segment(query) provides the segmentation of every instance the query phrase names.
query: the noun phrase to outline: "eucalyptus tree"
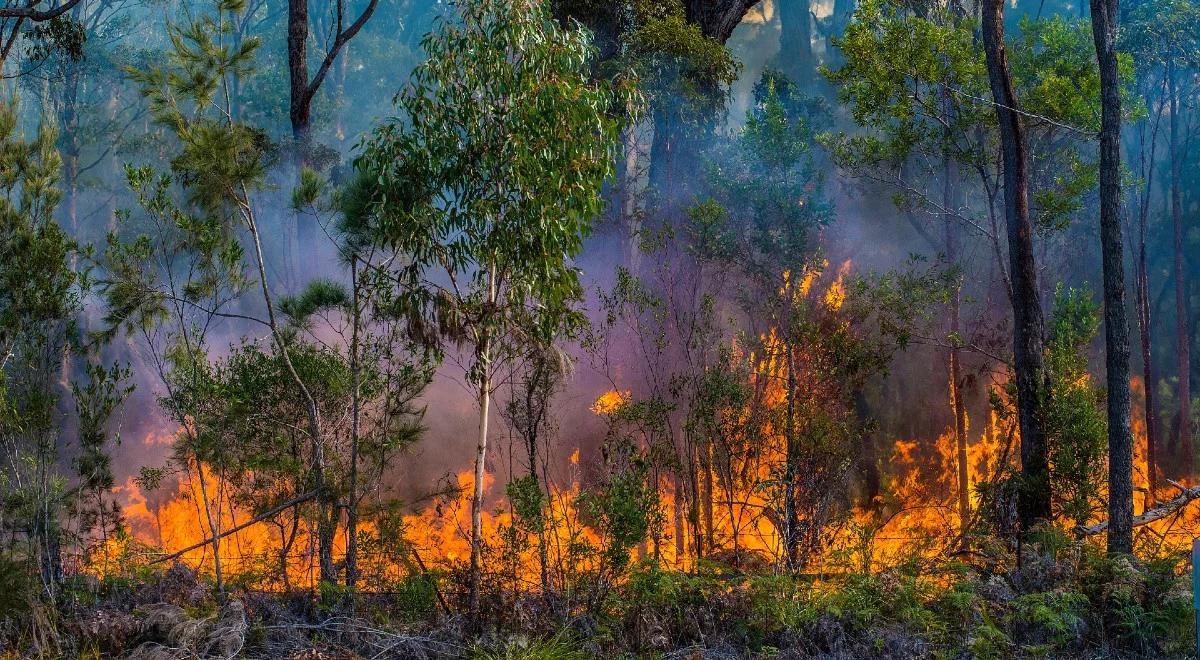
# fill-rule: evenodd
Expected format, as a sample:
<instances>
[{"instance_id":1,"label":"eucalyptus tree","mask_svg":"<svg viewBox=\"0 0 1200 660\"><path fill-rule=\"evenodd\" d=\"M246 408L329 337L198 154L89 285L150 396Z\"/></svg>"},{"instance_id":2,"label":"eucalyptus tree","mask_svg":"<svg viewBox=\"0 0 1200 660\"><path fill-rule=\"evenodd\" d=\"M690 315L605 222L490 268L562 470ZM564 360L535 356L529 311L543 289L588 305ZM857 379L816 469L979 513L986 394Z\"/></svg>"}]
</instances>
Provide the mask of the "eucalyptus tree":
<instances>
[{"instance_id":1,"label":"eucalyptus tree","mask_svg":"<svg viewBox=\"0 0 1200 660\"><path fill-rule=\"evenodd\" d=\"M447 342L467 347L470 358L466 373L477 394L479 412L472 503L470 603L472 614L479 614L484 485L493 374L519 340L514 331L547 341L581 320L571 305L581 295L578 272L571 264L602 205L601 186L613 170L620 126L609 114L619 101L610 87L590 79L589 61L594 52L585 32L563 30L544 5L531 0L477 0L460 5L457 19L444 22L422 42L428 57L396 99L402 118L377 128L365 143L357 165L374 185L372 208L381 240L407 256L395 265L394 311L408 321L411 331L441 351Z\"/></svg>"},{"instance_id":2,"label":"eucalyptus tree","mask_svg":"<svg viewBox=\"0 0 1200 660\"><path fill-rule=\"evenodd\" d=\"M826 71L854 118L855 130L823 136L841 170L872 185L894 189L903 217L934 252L962 270L993 272L1011 303L1027 311L1040 306L1024 302L1010 256L1016 253L1005 235L998 200L1004 190L1004 174L1014 172L997 154L1000 128L989 90L987 57L976 36L977 22L950 9L926 11L917 16L898 3L865 0L842 36L834 41L841 51L842 65ZM1012 92L1026 103L1018 119L1030 137L1027 158L1031 163L1027 199L1030 232L1052 241L1081 218L1085 197L1094 188L1096 175L1085 138L1099 128L1100 86L1089 30L1083 22L1057 17L1021 23L1021 33L1003 43L1010 56ZM947 350L958 459L960 516L964 533L970 522L967 453L964 361L971 352L992 359L977 347L977 336L963 334L961 291L992 281L966 272L950 305L949 329L935 343ZM978 240L991 251L993 263L963 258L978 249ZM1124 65L1118 73L1127 82L1132 72Z\"/></svg>"},{"instance_id":3,"label":"eucalyptus tree","mask_svg":"<svg viewBox=\"0 0 1200 660\"><path fill-rule=\"evenodd\" d=\"M1027 533L1034 525L1049 519L1051 514L1051 497L1047 451L1041 413L1047 381L1044 363L1044 325L1033 245L1034 228L1030 218L1029 199L1029 149L1026 130L1014 84L1004 37L1004 0L987 0L983 3L981 30L991 94L998 122L1003 173L1004 206L1008 240L1009 274L1012 292L1014 361L1021 446L1022 481L1020 491L1019 514L1022 530Z\"/></svg>"},{"instance_id":4,"label":"eucalyptus tree","mask_svg":"<svg viewBox=\"0 0 1200 660\"><path fill-rule=\"evenodd\" d=\"M1119 17L1117 0L1091 0L1092 27L1101 83L1102 125L1100 135L1100 233L1103 262L1108 428L1109 482L1109 529L1107 540L1109 553L1132 553L1133 483L1133 440L1130 424L1131 409L1129 383L1129 331L1126 306L1121 213L1121 90L1116 43Z\"/></svg>"},{"instance_id":5,"label":"eucalyptus tree","mask_svg":"<svg viewBox=\"0 0 1200 660\"><path fill-rule=\"evenodd\" d=\"M1194 97L1196 90L1196 73L1200 68L1200 4L1192 0L1169 0L1134 5L1123 21L1122 48L1129 51L1137 65L1140 79L1149 81L1160 89L1145 92L1158 117L1166 115L1166 152L1165 156L1167 207L1171 224L1171 278L1174 288L1176 397L1175 430L1169 439L1169 444L1178 450L1184 474L1190 474L1195 459L1191 420L1192 410L1191 365L1192 324L1190 317L1191 290L1186 253L1187 224L1185 220L1186 166L1195 132L1195 113L1189 113L1186 100ZM1142 199L1142 217L1149 213L1148 185ZM1156 125L1150 141L1152 159L1158 142ZM1143 305L1143 318L1149 319L1149 304L1147 300ZM1149 364L1149 346L1144 346L1142 355ZM1151 325L1145 320L1143 335ZM1148 382L1146 386L1148 394L1153 385Z\"/></svg>"}]
</instances>

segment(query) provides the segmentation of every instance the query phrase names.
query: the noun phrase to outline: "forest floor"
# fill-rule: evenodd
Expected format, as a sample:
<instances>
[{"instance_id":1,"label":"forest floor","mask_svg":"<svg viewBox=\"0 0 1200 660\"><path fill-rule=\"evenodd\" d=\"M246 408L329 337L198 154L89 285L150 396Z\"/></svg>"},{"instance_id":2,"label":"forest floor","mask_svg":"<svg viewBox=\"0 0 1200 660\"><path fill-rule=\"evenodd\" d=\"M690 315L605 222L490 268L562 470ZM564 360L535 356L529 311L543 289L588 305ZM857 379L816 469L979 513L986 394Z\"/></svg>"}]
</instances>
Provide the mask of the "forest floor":
<instances>
[{"instance_id":1,"label":"forest floor","mask_svg":"<svg viewBox=\"0 0 1200 660\"><path fill-rule=\"evenodd\" d=\"M460 574L408 579L386 594L359 594L351 608L343 594L325 594L325 604L311 592L285 594L230 588L223 602L213 594L212 584L181 564L130 580L93 581L66 589L58 607L34 604L26 611L3 614L0 657L232 658L460 658L530 660L601 658L922 658L1195 657L1191 587L1179 561L1140 562L1129 558L1108 559L1090 545L1052 552L1025 552L1018 567L1011 555L999 563L972 552L957 560L922 561L876 573L800 579L776 574L749 574L713 563L685 573L638 565L615 587L579 592L574 601L503 589L503 580L491 579L479 626L472 626L465 614L445 612L465 602Z\"/></svg>"}]
</instances>

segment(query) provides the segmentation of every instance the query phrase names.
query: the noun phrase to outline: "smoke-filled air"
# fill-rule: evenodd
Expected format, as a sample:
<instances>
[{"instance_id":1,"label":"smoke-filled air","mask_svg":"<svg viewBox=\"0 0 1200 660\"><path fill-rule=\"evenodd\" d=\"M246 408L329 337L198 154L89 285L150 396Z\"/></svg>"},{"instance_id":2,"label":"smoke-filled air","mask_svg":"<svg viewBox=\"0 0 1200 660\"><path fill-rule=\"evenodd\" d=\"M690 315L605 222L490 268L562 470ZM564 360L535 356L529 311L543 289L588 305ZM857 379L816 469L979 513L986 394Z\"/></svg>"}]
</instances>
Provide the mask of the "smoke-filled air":
<instances>
[{"instance_id":1,"label":"smoke-filled air","mask_svg":"<svg viewBox=\"0 0 1200 660\"><path fill-rule=\"evenodd\" d=\"M1200 0L232 0L0 0L0 658L524 660L1197 657L1192 551L1200 522L1200 174Z\"/></svg>"}]
</instances>

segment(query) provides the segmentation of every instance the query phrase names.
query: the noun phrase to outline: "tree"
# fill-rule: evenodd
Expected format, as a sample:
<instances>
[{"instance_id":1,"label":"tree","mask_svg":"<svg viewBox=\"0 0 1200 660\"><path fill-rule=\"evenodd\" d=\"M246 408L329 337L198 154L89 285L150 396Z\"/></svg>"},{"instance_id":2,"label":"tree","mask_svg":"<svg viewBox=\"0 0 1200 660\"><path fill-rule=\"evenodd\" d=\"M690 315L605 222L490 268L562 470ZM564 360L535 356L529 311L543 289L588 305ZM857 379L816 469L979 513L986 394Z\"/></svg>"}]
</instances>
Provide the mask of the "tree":
<instances>
[{"instance_id":1,"label":"tree","mask_svg":"<svg viewBox=\"0 0 1200 660\"><path fill-rule=\"evenodd\" d=\"M1028 146L1019 103L1015 92L1004 40L1004 0L986 0L982 7L982 33L990 88L998 122L1003 169L1005 213L1007 228L1013 319L1014 365L1017 383L1022 475L1019 510L1022 528L1026 533L1039 522L1050 519L1051 509L1047 453L1040 412L1046 380L1043 354L1044 328L1033 246L1033 230L1029 210Z\"/></svg>"},{"instance_id":2,"label":"tree","mask_svg":"<svg viewBox=\"0 0 1200 660\"><path fill-rule=\"evenodd\" d=\"M1166 155L1168 212L1171 220L1172 257L1171 274L1174 289L1175 335L1175 366L1177 389L1174 431L1169 438L1170 445L1176 449L1185 474L1191 474L1195 449L1192 437L1191 343L1190 286L1186 257L1186 228L1183 190L1186 185L1184 170L1191 142L1184 100L1192 93L1187 87L1188 73L1200 65L1200 5L1190 0L1173 0L1159 3L1140 3L1129 12L1125 44L1139 66L1143 79L1157 78L1163 86L1158 95L1159 112L1167 115ZM1149 315L1148 304L1142 315ZM1157 144L1157 128L1153 144Z\"/></svg>"},{"instance_id":3,"label":"tree","mask_svg":"<svg viewBox=\"0 0 1200 660\"><path fill-rule=\"evenodd\" d=\"M1133 439L1130 427L1129 350L1129 331L1125 298L1124 266L1121 221L1121 159L1120 155L1121 91L1116 48L1116 34L1119 17L1117 0L1091 0L1092 26L1101 79L1102 123L1100 139L1100 230L1103 259L1106 371L1108 390L1109 512L1108 548L1110 553L1132 553L1133 483Z\"/></svg>"},{"instance_id":4,"label":"tree","mask_svg":"<svg viewBox=\"0 0 1200 660\"><path fill-rule=\"evenodd\" d=\"M467 373L478 394L479 414L472 503L470 610L476 617L480 610L483 489L486 467L492 374L506 358L517 327L547 341L577 318L570 307L580 293L578 272L570 265L602 204L600 188L612 171L620 125L608 115L617 100L607 87L589 80L587 65L593 51L584 33L561 30L544 5L526 0L480 0L461 5L459 20L442 24L423 44L429 59L419 67L397 101L404 120L379 127L368 139L356 164L376 184L372 208L382 242L404 252L409 263L396 266L395 312L408 320L412 332L440 349L446 341L468 347L470 361Z\"/></svg>"},{"instance_id":5,"label":"tree","mask_svg":"<svg viewBox=\"0 0 1200 660\"><path fill-rule=\"evenodd\" d=\"M356 36L371 17L379 4L379 0L369 0L362 12L352 23L346 24L346 0L335 0L334 8L333 42L327 45L326 52L315 73L310 76L310 67L307 48L309 39L309 0L288 0L287 45L290 98L289 120L291 124L292 136L301 154L301 162L308 157L304 150L309 148L312 102L338 56L348 42Z\"/></svg>"},{"instance_id":6,"label":"tree","mask_svg":"<svg viewBox=\"0 0 1200 660\"><path fill-rule=\"evenodd\" d=\"M244 4L239 0L219 0L213 13L168 28L172 47L165 64L127 73L140 85L156 122L167 130L171 173L155 176L150 168L127 168L132 187L141 193L140 204L157 221L159 235L141 236L124 246L113 236L107 292L110 332L120 327L152 329L174 307L181 320L179 331L186 338L190 327L184 316L198 313L207 318L238 318L267 331L305 415L304 426L312 457L312 484L318 506L318 552L321 582L335 584L337 570L333 560L335 495L325 480L325 436L321 411L313 391L291 360L289 347L292 337L279 315L263 251L261 226L252 194L263 189L274 150L262 131L233 119L230 79L251 73L258 39L234 40L230 38ZM224 310L231 297L255 284L265 319ZM192 342L182 361L187 369L199 374L209 366L203 343ZM215 525L220 519L218 501L216 515L208 514L214 552L221 536ZM180 250L195 263L194 269L177 263ZM191 239L176 242L170 234L180 232ZM250 264L246 264L242 241L249 245ZM163 263L152 261L156 244ZM169 265L183 268L170 278ZM256 282L244 274L248 266L255 274Z\"/></svg>"}]
</instances>

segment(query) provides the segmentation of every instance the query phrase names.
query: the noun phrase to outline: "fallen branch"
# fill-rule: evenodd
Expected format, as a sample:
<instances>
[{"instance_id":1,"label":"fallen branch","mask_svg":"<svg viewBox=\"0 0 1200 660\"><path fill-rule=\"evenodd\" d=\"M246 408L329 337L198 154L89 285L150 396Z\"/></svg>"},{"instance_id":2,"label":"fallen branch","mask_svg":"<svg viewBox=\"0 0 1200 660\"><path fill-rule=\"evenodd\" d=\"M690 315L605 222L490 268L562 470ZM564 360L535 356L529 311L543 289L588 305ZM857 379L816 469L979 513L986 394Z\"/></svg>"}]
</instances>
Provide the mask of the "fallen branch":
<instances>
[{"instance_id":1,"label":"fallen branch","mask_svg":"<svg viewBox=\"0 0 1200 660\"><path fill-rule=\"evenodd\" d=\"M1133 527L1143 526L1174 514L1194 500L1200 498L1200 487L1194 488L1188 488L1174 481L1168 480L1168 483L1181 491L1180 495L1166 502L1161 503L1140 515L1133 518ZM1080 537L1085 537L1101 533L1107 530L1109 523L1107 520L1096 524L1087 526L1080 525L1075 528L1075 533Z\"/></svg>"},{"instance_id":2,"label":"fallen branch","mask_svg":"<svg viewBox=\"0 0 1200 660\"><path fill-rule=\"evenodd\" d=\"M215 541L224 538L265 520L283 511L316 498L317 492L313 491L296 497L262 513L241 524L224 531L217 535L166 556L152 560L149 564L152 565L169 561L176 559L187 553L211 544Z\"/></svg>"}]
</instances>

